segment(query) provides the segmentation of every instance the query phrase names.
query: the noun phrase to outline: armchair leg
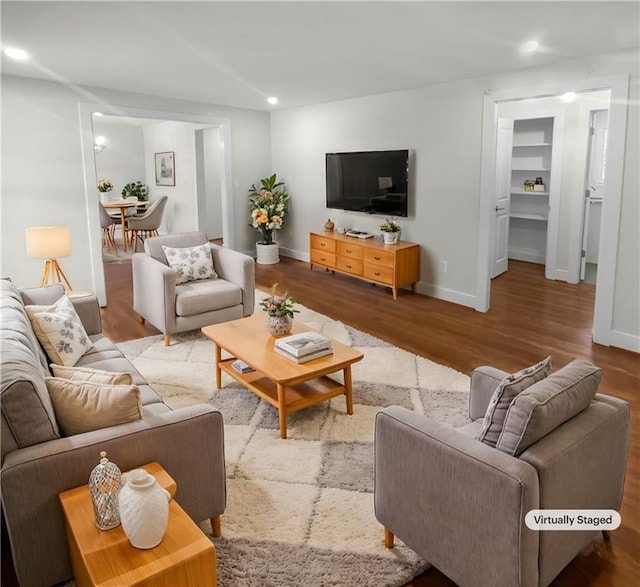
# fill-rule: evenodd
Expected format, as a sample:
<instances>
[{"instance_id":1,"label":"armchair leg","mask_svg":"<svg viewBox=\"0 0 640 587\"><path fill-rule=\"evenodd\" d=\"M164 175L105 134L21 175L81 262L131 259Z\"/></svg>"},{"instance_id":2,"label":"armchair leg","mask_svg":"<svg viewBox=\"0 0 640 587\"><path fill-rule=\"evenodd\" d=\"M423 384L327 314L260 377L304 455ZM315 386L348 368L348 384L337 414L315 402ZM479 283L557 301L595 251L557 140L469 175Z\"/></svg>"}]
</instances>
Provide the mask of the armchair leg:
<instances>
[{"instance_id":1,"label":"armchair leg","mask_svg":"<svg viewBox=\"0 0 640 587\"><path fill-rule=\"evenodd\" d=\"M394 534L386 527L384 527L384 543L386 548L393 548L394 546Z\"/></svg>"},{"instance_id":2,"label":"armchair leg","mask_svg":"<svg viewBox=\"0 0 640 587\"><path fill-rule=\"evenodd\" d=\"M170 334L165 334L164 337L164 346L169 346L170 344L170 338L171 338Z\"/></svg>"},{"instance_id":3,"label":"armchair leg","mask_svg":"<svg viewBox=\"0 0 640 587\"><path fill-rule=\"evenodd\" d=\"M214 537L220 537L222 536L221 529L221 523L220 516L216 516L212 518L211 519L212 533Z\"/></svg>"}]
</instances>

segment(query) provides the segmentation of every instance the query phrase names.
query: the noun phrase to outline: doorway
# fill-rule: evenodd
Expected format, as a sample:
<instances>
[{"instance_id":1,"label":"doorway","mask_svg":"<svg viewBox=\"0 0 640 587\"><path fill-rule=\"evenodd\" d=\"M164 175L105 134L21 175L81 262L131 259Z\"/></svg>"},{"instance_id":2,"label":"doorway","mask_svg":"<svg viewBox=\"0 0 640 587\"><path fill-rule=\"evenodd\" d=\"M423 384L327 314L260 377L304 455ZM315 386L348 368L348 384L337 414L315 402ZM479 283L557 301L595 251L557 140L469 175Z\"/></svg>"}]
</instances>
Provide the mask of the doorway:
<instances>
[{"instance_id":1,"label":"doorway","mask_svg":"<svg viewBox=\"0 0 640 587\"><path fill-rule=\"evenodd\" d=\"M513 101L556 96L571 92L610 91L607 173L605 183L607 198L602 205L602 225L599 255L599 269L597 277L593 329L593 341L609 346L612 336L613 302L618 250L618 241L622 192L622 176L625 146L625 132L627 115L628 75L588 79L572 82L559 82L543 86L516 88L493 93L487 92L484 99L480 204L481 212L479 234L476 309L483 312L489 311L490 300L493 242L491 237L494 233L496 181L496 152L498 108L500 103ZM575 259L575 272L579 271L579 244Z\"/></svg>"},{"instance_id":2,"label":"doorway","mask_svg":"<svg viewBox=\"0 0 640 587\"><path fill-rule=\"evenodd\" d=\"M192 129L187 148L193 149L195 130L215 127L218 131L218 143L221 151L220 190L220 215L223 219L222 226L222 235L225 245L231 248L235 247L235 226L233 196L229 179L231 175L230 134L230 120L222 118L147 110L100 104L81 103L79 107L83 162L85 181L85 198L88 223L89 241L93 287L101 306L105 306L107 302L102 257L102 243L99 219L99 210L95 203L96 199L96 187L98 179L95 167L92 116L96 111L105 115L147 119L168 124L190 124ZM173 225L172 232L188 229L200 229L200 218L197 213L198 199L194 188L193 194L190 198L193 214L184 226ZM152 168L146 172L146 177L154 177L154 161L146 157L145 166ZM176 178L180 173L179 159L176 154ZM191 184L196 185L195 177Z\"/></svg>"}]
</instances>

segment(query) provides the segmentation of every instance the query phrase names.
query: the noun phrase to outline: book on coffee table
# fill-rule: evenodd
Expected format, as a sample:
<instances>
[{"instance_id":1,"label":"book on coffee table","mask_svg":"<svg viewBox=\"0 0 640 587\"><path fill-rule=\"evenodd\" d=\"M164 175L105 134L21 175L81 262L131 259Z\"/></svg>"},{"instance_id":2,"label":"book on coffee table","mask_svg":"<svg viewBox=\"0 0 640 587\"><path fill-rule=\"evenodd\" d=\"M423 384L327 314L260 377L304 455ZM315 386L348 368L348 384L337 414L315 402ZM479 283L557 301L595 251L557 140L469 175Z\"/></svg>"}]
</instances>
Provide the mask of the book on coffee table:
<instances>
[{"instance_id":1,"label":"book on coffee table","mask_svg":"<svg viewBox=\"0 0 640 587\"><path fill-rule=\"evenodd\" d=\"M327 338L320 334L315 332L304 332L277 339L275 343L275 347L283 350L295 357L300 358L322 350L331 349L331 341Z\"/></svg>"},{"instance_id":2,"label":"book on coffee table","mask_svg":"<svg viewBox=\"0 0 640 587\"><path fill-rule=\"evenodd\" d=\"M274 346L274 351L279 354L294 362L299 364L304 363L325 356L333 354L332 348L327 348L318 350L314 352L309 353L300 357L297 357L283 349L277 346Z\"/></svg>"}]
</instances>

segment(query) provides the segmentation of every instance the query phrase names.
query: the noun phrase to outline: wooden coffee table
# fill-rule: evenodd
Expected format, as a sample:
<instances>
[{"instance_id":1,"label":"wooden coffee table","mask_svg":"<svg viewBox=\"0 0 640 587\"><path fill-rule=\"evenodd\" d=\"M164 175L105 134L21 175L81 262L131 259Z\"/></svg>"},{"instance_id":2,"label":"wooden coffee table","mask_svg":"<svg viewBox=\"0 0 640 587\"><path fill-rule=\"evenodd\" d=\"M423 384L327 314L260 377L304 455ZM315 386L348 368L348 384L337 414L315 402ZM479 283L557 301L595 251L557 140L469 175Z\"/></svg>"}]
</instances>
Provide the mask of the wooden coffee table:
<instances>
[{"instance_id":1,"label":"wooden coffee table","mask_svg":"<svg viewBox=\"0 0 640 587\"><path fill-rule=\"evenodd\" d=\"M153 549L141 550L131 546L121 525L105 532L96 526L89 489L86 485L61 493L59 497L63 509L67 531L67 537L74 576L78 587L91 586L157 586L194 585L215 587L217 583L215 548L212 543L177 503L172 499L170 503L167 531L160 544ZM141 466L154 476L159 484L173 496L176 490L176 483L157 462Z\"/></svg>"},{"instance_id":2,"label":"wooden coffee table","mask_svg":"<svg viewBox=\"0 0 640 587\"><path fill-rule=\"evenodd\" d=\"M363 353L332 339L333 354L318 358L302 364L298 364L278 354L273 350L276 339L266 331L267 314L255 314L249 317L204 327L200 330L215 343L215 368L217 389L221 389L221 376L222 370L278 410L281 438L287 439L287 415L340 395L345 395L347 412L350 416L353 412L351 365L363 359ZM231 365L238 358L256 370L243 374L236 371ZM313 330L294 320L292 334ZM344 384L338 382L327 375L343 370ZM222 360L222 349L231 354L232 358Z\"/></svg>"}]
</instances>

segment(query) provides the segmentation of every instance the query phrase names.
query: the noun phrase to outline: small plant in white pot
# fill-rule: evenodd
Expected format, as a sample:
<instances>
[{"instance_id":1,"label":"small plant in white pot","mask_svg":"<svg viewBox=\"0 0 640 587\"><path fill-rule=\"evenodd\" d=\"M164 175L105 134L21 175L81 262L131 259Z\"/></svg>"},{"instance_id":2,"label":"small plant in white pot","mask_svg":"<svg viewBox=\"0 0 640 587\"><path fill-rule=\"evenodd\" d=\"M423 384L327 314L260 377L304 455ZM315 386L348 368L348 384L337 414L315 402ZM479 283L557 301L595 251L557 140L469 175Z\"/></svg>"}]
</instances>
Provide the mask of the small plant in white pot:
<instances>
[{"instance_id":1,"label":"small plant in white pot","mask_svg":"<svg viewBox=\"0 0 640 587\"><path fill-rule=\"evenodd\" d=\"M400 227L397 223L392 220L387 220L379 226L381 231L382 231L385 244L394 244L398 242L400 233Z\"/></svg>"}]
</instances>

